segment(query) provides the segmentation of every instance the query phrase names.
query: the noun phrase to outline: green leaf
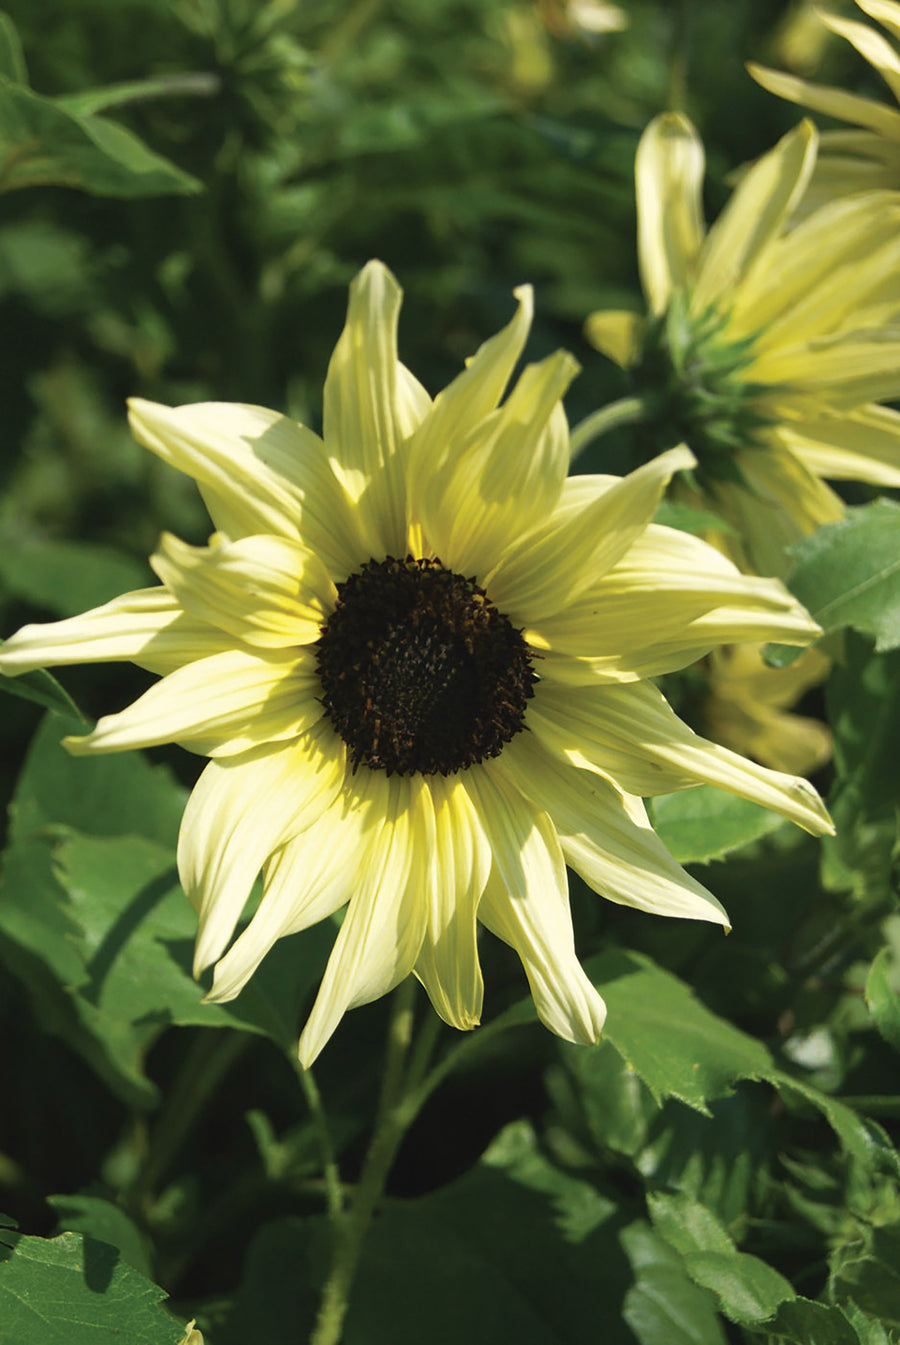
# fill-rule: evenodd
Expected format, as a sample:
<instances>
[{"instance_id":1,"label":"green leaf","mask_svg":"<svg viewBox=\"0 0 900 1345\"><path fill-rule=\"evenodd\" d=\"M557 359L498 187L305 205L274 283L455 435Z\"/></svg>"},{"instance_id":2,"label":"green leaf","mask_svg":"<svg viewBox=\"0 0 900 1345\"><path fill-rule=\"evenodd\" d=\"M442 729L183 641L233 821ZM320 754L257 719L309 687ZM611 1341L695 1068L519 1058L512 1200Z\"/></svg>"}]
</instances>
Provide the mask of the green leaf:
<instances>
[{"instance_id":1,"label":"green leaf","mask_svg":"<svg viewBox=\"0 0 900 1345\"><path fill-rule=\"evenodd\" d=\"M726 1338L711 1294L692 1283L685 1270L679 1255L641 1219L623 1229L621 1241L631 1263L635 1279L627 1293L623 1307L623 1317L641 1345L726 1345Z\"/></svg>"},{"instance_id":2,"label":"green leaf","mask_svg":"<svg viewBox=\"0 0 900 1345\"><path fill-rule=\"evenodd\" d=\"M900 504L882 497L870 504L848 508L844 518L820 529L792 549L794 563L786 584L827 633L848 626L872 637L879 653L900 647ZM798 650L776 645L767 648L767 658L782 666L800 656Z\"/></svg>"},{"instance_id":3,"label":"green leaf","mask_svg":"<svg viewBox=\"0 0 900 1345\"><path fill-rule=\"evenodd\" d=\"M25 699L37 704L68 720L76 716L82 728L89 722L64 688L50 673L43 669L38 669L13 678L0 673L0 689L10 695Z\"/></svg>"},{"instance_id":4,"label":"green leaf","mask_svg":"<svg viewBox=\"0 0 900 1345\"><path fill-rule=\"evenodd\" d=\"M869 970L865 988L866 1003L879 1031L886 1041L900 1052L900 996L890 983L890 971L893 960L889 948L883 948L876 957Z\"/></svg>"},{"instance_id":5,"label":"green leaf","mask_svg":"<svg viewBox=\"0 0 900 1345\"><path fill-rule=\"evenodd\" d=\"M0 77L0 192L32 186L55 185L82 189L93 194L130 198L170 194L189 194L199 191L202 184L150 149L127 129L98 115L77 116L52 99L44 97L21 85Z\"/></svg>"},{"instance_id":6,"label":"green leaf","mask_svg":"<svg viewBox=\"0 0 900 1345\"><path fill-rule=\"evenodd\" d=\"M42 538L19 539L0 534L0 583L11 594L64 617L76 614L104 603L126 591L145 587L151 579L148 567L110 547Z\"/></svg>"},{"instance_id":7,"label":"green leaf","mask_svg":"<svg viewBox=\"0 0 900 1345\"><path fill-rule=\"evenodd\" d=\"M679 501L664 499L658 507L653 520L656 524L667 526L701 536L710 531L737 536L737 530L725 520L713 512L697 508Z\"/></svg>"},{"instance_id":8,"label":"green leaf","mask_svg":"<svg viewBox=\"0 0 900 1345\"><path fill-rule=\"evenodd\" d=\"M654 828L669 850L680 863L705 863L715 860L776 830L784 821L779 815L770 810L709 785L700 786L650 800L649 810Z\"/></svg>"},{"instance_id":9,"label":"green leaf","mask_svg":"<svg viewBox=\"0 0 900 1345\"><path fill-rule=\"evenodd\" d=\"M211 96L218 92L221 86L217 75L202 73L176 73L151 79L128 81L58 97L54 102L77 116L82 116L104 111L109 108L155 99L177 96Z\"/></svg>"},{"instance_id":10,"label":"green leaf","mask_svg":"<svg viewBox=\"0 0 900 1345\"><path fill-rule=\"evenodd\" d=\"M846 1246L837 1250L829 1283L829 1295L839 1302L851 1302L865 1313L895 1329L900 1327L900 1227L894 1226L865 1229L865 1243Z\"/></svg>"},{"instance_id":11,"label":"green leaf","mask_svg":"<svg viewBox=\"0 0 900 1345\"><path fill-rule=\"evenodd\" d=\"M868 1334L862 1334L841 1308L824 1304L801 1297L796 1297L781 1304L774 1319L767 1324L765 1334L768 1341L786 1345L888 1345L887 1341L879 1341Z\"/></svg>"},{"instance_id":12,"label":"green leaf","mask_svg":"<svg viewBox=\"0 0 900 1345\"><path fill-rule=\"evenodd\" d=\"M4 11L0 11L0 76L19 84L27 85L28 81L27 68L21 43L16 27L9 15Z\"/></svg>"},{"instance_id":13,"label":"green leaf","mask_svg":"<svg viewBox=\"0 0 900 1345\"><path fill-rule=\"evenodd\" d=\"M696 1283L716 1294L723 1312L734 1322L748 1326L757 1325L773 1317L780 1303L795 1296L791 1284L773 1268L756 1256L739 1252L726 1231L711 1212L684 1193L673 1195L658 1193L648 1195L648 1206L655 1229L680 1253L687 1272Z\"/></svg>"},{"instance_id":14,"label":"green leaf","mask_svg":"<svg viewBox=\"0 0 900 1345\"><path fill-rule=\"evenodd\" d=\"M59 1232L77 1232L109 1245L118 1251L123 1261L148 1278L152 1277L152 1270L144 1238L134 1221L119 1205L100 1197L78 1194L48 1196L48 1203L57 1211L57 1228Z\"/></svg>"},{"instance_id":15,"label":"green leaf","mask_svg":"<svg viewBox=\"0 0 900 1345\"><path fill-rule=\"evenodd\" d=\"M586 969L606 1000L608 1013L604 1035L650 1090L657 1102L672 1096L708 1115L708 1101L728 1094L738 1079L770 1079L775 1069L765 1045L743 1033L702 1005L680 980L636 954L615 950L587 960Z\"/></svg>"},{"instance_id":16,"label":"green leaf","mask_svg":"<svg viewBox=\"0 0 900 1345\"><path fill-rule=\"evenodd\" d=\"M166 1293L121 1260L115 1248L72 1232L47 1240L4 1231L0 1234L0 1311L2 1339L16 1345L104 1345L113 1340L127 1341L129 1345L178 1345L184 1330L161 1306Z\"/></svg>"}]
</instances>

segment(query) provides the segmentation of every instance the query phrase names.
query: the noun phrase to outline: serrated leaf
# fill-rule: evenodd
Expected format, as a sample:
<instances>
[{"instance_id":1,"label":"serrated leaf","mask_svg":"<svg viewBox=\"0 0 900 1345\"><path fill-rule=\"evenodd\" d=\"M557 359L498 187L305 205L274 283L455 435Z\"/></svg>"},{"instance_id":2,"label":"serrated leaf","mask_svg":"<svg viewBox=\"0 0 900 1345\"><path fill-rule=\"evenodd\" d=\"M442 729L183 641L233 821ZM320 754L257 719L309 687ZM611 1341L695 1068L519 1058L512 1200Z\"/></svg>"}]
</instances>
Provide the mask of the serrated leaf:
<instances>
[{"instance_id":1,"label":"serrated leaf","mask_svg":"<svg viewBox=\"0 0 900 1345\"><path fill-rule=\"evenodd\" d=\"M586 970L605 998L608 1011L604 1035L647 1086L657 1102L672 1096L708 1115L708 1101L728 1094L738 1079L771 1079L775 1065L765 1046L718 1017L698 1001L686 985L645 958L617 950L586 960Z\"/></svg>"},{"instance_id":2,"label":"serrated leaf","mask_svg":"<svg viewBox=\"0 0 900 1345\"><path fill-rule=\"evenodd\" d=\"M636 1281L627 1292L623 1306L623 1318L641 1345L725 1345L726 1338L711 1294L691 1282L677 1253L641 1219L623 1229L621 1243L631 1263Z\"/></svg>"},{"instance_id":3,"label":"serrated leaf","mask_svg":"<svg viewBox=\"0 0 900 1345\"><path fill-rule=\"evenodd\" d=\"M783 1345L876 1345L875 1341L860 1335L841 1309L801 1297L796 1297L781 1304L775 1317L766 1327L767 1340Z\"/></svg>"},{"instance_id":4,"label":"serrated leaf","mask_svg":"<svg viewBox=\"0 0 900 1345\"><path fill-rule=\"evenodd\" d=\"M781 825L783 820L779 815L757 804L725 792L710 785L702 785L695 788L654 798L648 806L654 828L669 850L680 863L706 863L724 856L771 833Z\"/></svg>"},{"instance_id":5,"label":"serrated leaf","mask_svg":"<svg viewBox=\"0 0 900 1345\"><path fill-rule=\"evenodd\" d=\"M872 637L879 653L900 647L900 504L882 497L870 504L848 508L844 518L819 530L791 549L795 561L786 581L789 588L827 633L849 626ZM775 644L767 648L767 659L782 666L799 656L799 651Z\"/></svg>"},{"instance_id":6,"label":"serrated leaf","mask_svg":"<svg viewBox=\"0 0 900 1345\"><path fill-rule=\"evenodd\" d=\"M738 1324L748 1326L758 1325L773 1317L780 1303L795 1296L793 1287L781 1274L758 1257L738 1251L728 1233L709 1210L686 1194L651 1193L648 1197L648 1208L655 1228L679 1253L688 1274L694 1282L714 1293L724 1314Z\"/></svg>"},{"instance_id":7,"label":"serrated leaf","mask_svg":"<svg viewBox=\"0 0 900 1345\"><path fill-rule=\"evenodd\" d=\"M839 1248L835 1255L836 1264L833 1268L829 1283L830 1296L838 1301L849 1301L868 1315L896 1329L900 1324L900 1229L895 1226L867 1229L865 1244Z\"/></svg>"},{"instance_id":8,"label":"serrated leaf","mask_svg":"<svg viewBox=\"0 0 900 1345\"><path fill-rule=\"evenodd\" d=\"M0 1253L6 1248L6 1256L0 1260L0 1340L7 1345L106 1345L113 1340L127 1340L128 1345L178 1345L185 1329L162 1308L165 1292L121 1260L113 1247L71 1232L49 1240L5 1232L0 1235Z\"/></svg>"},{"instance_id":9,"label":"serrated leaf","mask_svg":"<svg viewBox=\"0 0 900 1345\"><path fill-rule=\"evenodd\" d=\"M35 186L55 185L76 188L98 195L135 198L165 194L190 194L201 190L201 183L153 151L122 126L98 115L77 116L50 98L43 97L22 85L0 77L0 192Z\"/></svg>"},{"instance_id":10,"label":"serrated leaf","mask_svg":"<svg viewBox=\"0 0 900 1345\"><path fill-rule=\"evenodd\" d=\"M877 1028L886 1041L900 1052L900 996L890 983L891 954L889 948L883 948L875 958L869 970L865 988L865 997L867 1005Z\"/></svg>"}]
</instances>

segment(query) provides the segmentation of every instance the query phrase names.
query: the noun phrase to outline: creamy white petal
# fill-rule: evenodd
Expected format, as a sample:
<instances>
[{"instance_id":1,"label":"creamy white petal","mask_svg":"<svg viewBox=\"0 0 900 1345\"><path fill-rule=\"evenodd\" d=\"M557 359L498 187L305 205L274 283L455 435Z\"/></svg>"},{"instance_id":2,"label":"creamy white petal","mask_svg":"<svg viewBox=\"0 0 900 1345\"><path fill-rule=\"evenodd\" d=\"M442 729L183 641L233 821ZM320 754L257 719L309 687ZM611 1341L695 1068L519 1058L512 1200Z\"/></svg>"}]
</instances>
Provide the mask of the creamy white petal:
<instances>
[{"instance_id":1,"label":"creamy white petal","mask_svg":"<svg viewBox=\"0 0 900 1345\"><path fill-rule=\"evenodd\" d=\"M895 99L900 100L900 57L888 41L879 33L867 25L822 11L821 17L826 26L849 42L883 78Z\"/></svg>"},{"instance_id":2,"label":"creamy white petal","mask_svg":"<svg viewBox=\"0 0 900 1345\"><path fill-rule=\"evenodd\" d=\"M302 1065L309 1068L347 1010L369 1002L389 992L413 970L425 933L426 906L421 894L429 876L430 856L434 842L434 817L427 786L421 776L391 777L368 771L372 805L369 825L363 836L365 848L359 867L359 881L332 950L313 1009L301 1034L298 1051Z\"/></svg>"},{"instance_id":3,"label":"creamy white petal","mask_svg":"<svg viewBox=\"0 0 900 1345\"><path fill-rule=\"evenodd\" d=\"M272 536L247 537L231 543L217 539L207 548L189 546L170 534L162 534L157 554L150 559L155 571L186 610L248 644L274 648L310 644L319 639L322 624L336 601L336 589L320 559L292 539Z\"/></svg>"},{"instance_id":4,"label":"creamy white petal","mask_svg":"<svg viewBox=\"0 0 900 1345\"><path fill-rule=\"evenodd\" d=\"M199 924L195 957L195 975L219 958L230 938L257 876L271 853L321 818L332 806L345 781L345 750L328 725L322 724L295 743L260 749L234 760L209 762L190 796L182 822L178 846L178 869L185 892L198 911Z\"/></svg>"},{"instance_id":5,"label":"creamy white petal","mask_svg":"<svg viewBox=\"0 0 900 1345\"><path fill-rule=\"evenodd\" d=\"M510 548L483 581L491 599L519 625L531 625L569 603L615 565L649 523L674 472L694 466L696 461L688 449L681 447L663 453L595 497L593 502L559 522L555 517L545 526L535 529Z\"/></svg>"},{"instance_id":6,"label":"creamy white petal","mask_svg":"<svg viewBox=\"0 0 900 1345\"><path fill-rule=\"evenodd\" d=\"M516 950L523 964L538 1014L546 1026L566 1040L588 1044L599 1041L605 1017L605 1004L579 964L575 949L564 862L553 825L544 812L532 806L494 763L486 763L468 773L465 784L482 819L493 850L493 867L479 907L479 920Z\"/></svg>"},{"instance_id":7,"label":"creamy white petal","mask_svg":"<svg viewBox=\"0 0 900 1345\"><path fill-rule=\"evenodd\" d=\"M403 292L390 272L381 262L369 262L351 284L346 323L330 361L324 389L323 435L332 470L353 503L358 529L369 556L405 555L407 527L407 452L404 445L430 407L430 401L412 375L400 365L397 354L397 327Z\"/></svg>"},{"instance_id":8,"label":"creamy white petal","mask_svg":"<svg viewBox=\"0 0 900 1345\"><path fill-rule=\"evenodd\" d=\"M343 578L359 564L362 550L356 521L346 498L327 461L321 439L303 426L266 408L228 403L203 403L171 408L136 398L129 401L129 418L135 438L165 461L196 480L217 529L232 538L267 533L300 539L324 561L334 578Z\"/></svg>"},{"instance_id":9,"label":"creamy white petal","mask_svg":"<svg viewBox=\"0 0 900 1345\"><path fill-rule=\"evenodd\" d=\"M602 310L593 313L585 320L584 331L586 339L598 350L624 369L628 369L636 360L640 350L646 328L646 319L644 315L625 310Z\"/></svg>"},{"instance_id":10,"label":"creamy white petal","mask_svg":"<svg viewBox=\"0 0 900 1345\"><path fill-rule=\"evenodd\" d=\"M442 517L440 492L434 485L452 467L460 447L497 408L525 344L533 314L533 298L530 286L523 286L513 291L518 303L514 317L499 333L484 343L466 363L466 367L437 397L412 439L409 448L409 487L412 518L421 522L427 532L436 520L439 524Z\"/></svg>"},{"instance_id":11,"label":"creamy white petal","mask_svg":"<svg viewBox=\"0 0 900 1345\"><path fill-rule=\"evenodd\" d=\"M272 653L264 659L247 650L231 649L194 662L170 673L121 713L102 717L89 735L64 738L64 745L76 755L97 751L120 751L177 741L207 755L232 755L271 741L296 737L316 723L324 711L317 698L321 687L308 654L298 658Z\"/></svg>"},{"instance_id":12,"label":"creamy white petal","mask_svg":"<svg viewBox=\"0 0 900 1345\"><path fill-rule=\"evenodd\" d=\"M873 403L841 416L787 422L778 428L778 438L813 474L824 478L858 480L885 487L900 488L900 411Z\"/></svg>"},{"instance_id":13,"label":"creamy white petal","mask_svg":"<svg viewBox=\"0 0 900 1345\"><path fill-rule=\"evenodd\" d=\"M669 792L705 782L774 810L815 835L834 833L832 823L818 794L805 779L769 769L696 735L675 715L662 695L652 686L645 684L574 690L540 686L526 721L544 747L576 766L599 771L622 791L647 797Z\"/></svg>"},{"instance_id":14,"label":"creamy white petal","mask_svg":"<svg viewBox=\"0 0 900 1345\"><path fill-rule=\"evenodd\" d=\"M426 510L425 533L432 548L448 568L466 575L487 573L496 561L523 533L545 519L557 504L569 464L569 437L561 398L579 367L572 357L560 352L539 364L527 367L501 409L479 425L442 471L434 473L426 495L432 507Z\"/></svg>"},{"instance_id":15,"label":"creamy white petal","mask_svg":"<svg viewBox=\"0 0 900 1345\"><path fill-rule=\"evenodd\" d=\"M696 281L691 300L692 311L700 313L719 302L728 307L731 294L770 241L778 236L804 192L815 164L817 135L812 122L804 120L751 168L736 188L724 209L710 230L698 261Z\"/></svg>"},{"instance_id":16,"label":"creamy white petal","mask_svg":"<svg viewBox=\"0 0 900 1345\"><path fill-rule=\"evenodd\" d=\"M664 312L674 291L683 289L690 279L703 241L702 191L705 163L702 142L688 119L677 113L665 113L651 121L641 138L635 161L638 231L638 258L642 284L652 312L657 315Z\"/></svg>"},{"instance_id":17,"label":"creamy white petal","mask_svg":"<svg viewBox=\"0 0 900 1345\"><path fill-rule=\"evenodd\" d=\"M246 984L277 939L304 930L333 914L351 898L357 885L363 810L341 805L340 799L326 809L306 829L275 851L265 866L263 898L248 925L216 965L213 986L206 999L212 1003L233 999Z\"/></svg>"},{"instance_id":18,"label":"creamy white petal","mask_svg":"<svg viewBox=\"0 0 900 1345\"><path fill-rule=\"evenodd\" d=\"M432 852L429 879L421 895L426 905L426 927L422 945L414 971L424 986L437 1013L452 1026L465 1031L480 1022L484 986L478 957L476 912L491 868L491 849L483 823L459 776L449 777L432 776L428 781L435 815L435 844Z\"/></svg>"},{"instance_id":19,"label":"creamy white petal","mask_svg":"<svg viewBox=\"0 0 900 1345\"><path fill-rule=\"evenodd\" d=\"M848 92L838 87L818 84L750 62L747 66L748 71L758 83L769 91L801 106L871 130L894 141L900 140L900 113L875 100Z\"/></svg>"},{"instance_id":20,"label":"creamy white petal","mask_svg":"<svg viewBox=\"0 0 900 1345\"><path fill-rule=\"evenodd\" d=\"M870 17L882 24L894 37L900 39L900 5L894 0L856 0L858 7Z\"/></svg>"},{"instance_id":21,"label":"creamy white petal","mask_svg":"<svg viewBox=\"0 0 900 1345\"><path fill-rule=\"evenodd\" d=\"M598 775L563 764L528 733L521 733L507 746L501 759L503 771L526 793L536 808L547 811L557 831L565 859L593 890L609 900L654 914L718 922L728 927L728 918L718 901L674 860L649 824L641 799L623 794Z\"/></svg>"},{"instance_id":22,"label":"creamy white petal","mask_svg":"<svg viewBox=\"0 0 900 1345\"><path fill-rule=\"evenodd\" d=\"M55 622L24 626L0 646L0 672L9 677L38 668L104 661L131 661L153 672L165 673L192 661L222 652L233 643L218 629L188 614L166 589L161 587L130 592L86 613Z\"/></svg>"}]
</instances>

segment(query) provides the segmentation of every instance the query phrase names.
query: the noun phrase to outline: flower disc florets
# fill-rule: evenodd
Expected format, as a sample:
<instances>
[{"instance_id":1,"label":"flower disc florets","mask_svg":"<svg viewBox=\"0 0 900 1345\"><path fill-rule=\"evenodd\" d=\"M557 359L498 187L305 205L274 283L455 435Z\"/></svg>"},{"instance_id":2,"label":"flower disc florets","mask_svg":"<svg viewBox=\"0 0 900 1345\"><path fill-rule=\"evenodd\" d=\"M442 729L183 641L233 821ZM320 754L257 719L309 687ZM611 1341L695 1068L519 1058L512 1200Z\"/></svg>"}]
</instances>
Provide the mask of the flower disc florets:
<instances>
[{"instance_id":1,"label":"flower disc florets","mask_svg":"<svg viewBox=\"0 0 900 1345\"><path fill-rule=\"evenodd\" d=\"M730 341L725 334L727 320L712 308L699 316L690 312L686 294L674 294L665 312L648 324L639 360L631 371L636 391L645 401L649 410L641 430L644 439L642 460L648 460L672 444L683 441L690 445L698 460L695 477L705 487L717 480L741 481L741 473L734 456L736 450L765 446L764 430L775 421L765 412L761 398L770 389L746 379L744 372L753 361L752 340Z\"/></svg>"},{"instance_id":2,"label":"flower disc florets","mask_svg":"<svg viewBox=\"0 0 900 1345\"><path fill-rule=\"evenodd\" d=\"M373 559L337 586L338 604L324 625L317 647L317 668L323 689L322 702L336 730L348 746L353 764L400 774L448 775L497 755L524 726L524 713L536 680L528 645L506 616L497 610L478 583L447 570L437 559Z\"/></svg>"}]
</instances>

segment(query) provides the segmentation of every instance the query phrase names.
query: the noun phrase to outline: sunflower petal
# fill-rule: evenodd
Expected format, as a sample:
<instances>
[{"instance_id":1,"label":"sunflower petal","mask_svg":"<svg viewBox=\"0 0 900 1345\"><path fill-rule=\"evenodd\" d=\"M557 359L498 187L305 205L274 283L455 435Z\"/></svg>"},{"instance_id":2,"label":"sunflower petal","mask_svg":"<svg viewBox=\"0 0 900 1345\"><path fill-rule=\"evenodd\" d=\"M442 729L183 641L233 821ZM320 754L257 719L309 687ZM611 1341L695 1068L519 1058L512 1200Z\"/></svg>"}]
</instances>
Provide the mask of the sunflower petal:
<instances>
[{"instance_id":1,"label":"sunflower petal","mask_svg":"<svg viewBox=\"0 0 900 1345\"><path fill-rule=\"evenodd\" d=\"M642 135L636 156L635 167L638 225L638 257L642 283L652 314L664 313L674 291L681 289L689 282L703 241L702 191L705 163L702 142L688 119L677 113L665 113L652 121Z\"/></svg>"},{"instance_id":2,"label":"sunflower petal","mask_svg":"<svg viewBox=\"0 0 900 1345\"><path fill-rule=\"evenodd\" d=\"M351 284L346 323L332 356L324 388L323 434L331 467L352 502L360 532L369 555L405 555L407 525L406 442L430 407L430 399L411 374L400 365L397 354L397 329L402 292L391 272L379 262L368 263Z\"/></svg>"},{"instance_id":3,"label":"sunflower petal","mask_svg":"<svg viewBox=\"0 0 900 1345\"><path fill-rule=\"evenodd\" d=\"M11 677L37 668L103 661L131 661L153 672L166 673L192 661L225 651L232 644L219 629L185 613L180 604L166 589L159 587L128 593L86 613L56 622L24 626L0 646L0 672Z\"/></svg>"},{"instance_id":4,"label":"sunflower petal","mask_svg":"<svg viewBox=\"0 0 900 1345\"><path fill-rule=\"evenodd\" d=\"M710 230L698 261L691 306L694 312L701 313L730 295L769 243L778 236L806 188L815 162L818 135L810 120L804 120L751 168L733 193L728 203Z\"/></svg>"},{"instance_id":5,"label":"sunflower petal","mask_svg":"<svg viewBox=\"0 0 900 1345\"><path fill-rule=\"evenodd\" d=\"M778 438L800 461L808 471L817 476L837 480L844 479L865 481L875 485L893 488L900 487L900 411L872 403L846 414L819 419L786 423L778 429Z\"/></svg>"},{"instance_id":6,"label":"sunflower petal","mask_svg":"<svg viewBox=\"0 0 900 1345\"><path fill-rule=\"evenodd\" d=\"M717 922L729 927L728 918L718 901L673 859L650 825L640 799L623 794L598 775L563 764L529 734L521 734L504 749L503 768L537 808L546 811L555 826L566 861L592 889L613 902L656 914Z\"/></svg>"},{"instance_id":7,"label":"sunflower petal","mask_svg":"<svg viewBox=\"0 0 900 1345\"><path fill-rule=\"evenodd\" d=\"M555 831L546 814L530 805L505 775L486 764L484 770L470 773L466 781L491 842L494 864L479 907L479 920L517 951L526 973L539 1017L553 1032L569 1041L591 1044L599 1040L605 1018L605 1004L586 975L576 955L564 863Z\"/></svg>"},{"instance_id":8,"label":"sunflower petal","mask_svg":"<svg viewBox=\"0 0 900 1345\"><path fill-rule=\"evenodd\" d=\"M313 726L324 713L318 698L319 682L309 657L262 657L236 648L195 661L170 673L121 713L102 717L89 735L64 738L64 744L75 756L93 752L120 751L177 741L207 755L232 755L272 741L293 738Z\"/></svg>"},{"instance_id":9,"label":"sunflower petal","mask_svg":"<svg viewBox=\"0 0 900 1345\"><path fill-rule=\"evenodd\" d=\"M478 955L476 913L491 868L491 849L480 817L459 778L430 777L429 783L435 813L435 847L432 854L431 878L422 894L427 904L425 936L414 970L426 990L434 1008L448 1024L464 1031L479 1023L484 990Z\"/></svg>"},{"instance_id":10,"label":"sunflower petal","mask_svg":"<svg viewBox=\"0 0 900 1345\"><path fill-rule=\"evenodd\" d=\"M646 319L643 315L624 310L600 310L589 315L584 324L585 337L592 346L624 369L628 369L635 363L641 348L646 327Z\"/></svg>"},{"instance_id":11,"label":"sunflower petal","mask_svg":"<svg viewBox=\"0 0 900 1345\"><path fill-rule=\"evenodd\" d=\"M321 557L332 573L343 577L359 563L361 548L358 532L346 498L328 464L322 442L310 429L262 407L222 403L203 403L171 408L133 397L129 402L129 419L136 439L172 466L196 479L216 528L233 539L264 533L296 538Z\"/></svg>"},{"instance_id":12,"label":"sunflower petal","mask_svg":"<svg viewBox=\"0 0 900 1345\"><path fill-rule=\"evenodd\" d=\"M321 561L292 539L270 536L247 537L232 543L215 542L208 548L191 547L170 534L162 534L158 553L150 559L155 571L186 611L249 644L272 648L313 643L318 640L325 617L336 601L336 590Z\"/></svg>"},{"instance_id":13,"label":"sunflower petal","mask_svg":"<svg viewBox=\"0 0 900 1345\"><path fill-rule=\"evenodd\" d=\"M425 906L421 899L434 841L434 818L427 787L419 776L385 778L371 771L367 784L378 797L372 805L372 816L379 821L371 826L359 865L358 882L327 965L315 1003L300 1038L298 1054L305 1069L312 1064L348 1009L365 1004L389 992L413 970L425 934Z\"/></svg>"},{"instance_id":14,"label":"sunflower petal","mask_svg":"<svg viewBox=\"0 0 900 1345\"><path fill-rule=\"evenodd\" d=\"M321 818L332 805L344 783L345 755L343 746L327 726L320 726L294 744L260 749L234 760L209 762L191 794L183 817L178 846L178 869L185 892L198 911L199 924L195 957L195 975L218 959L228 942L258 874L271 853Z\"/></svg>"}]
</instances>

